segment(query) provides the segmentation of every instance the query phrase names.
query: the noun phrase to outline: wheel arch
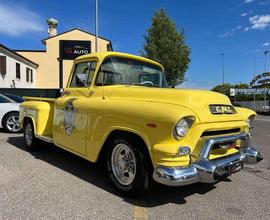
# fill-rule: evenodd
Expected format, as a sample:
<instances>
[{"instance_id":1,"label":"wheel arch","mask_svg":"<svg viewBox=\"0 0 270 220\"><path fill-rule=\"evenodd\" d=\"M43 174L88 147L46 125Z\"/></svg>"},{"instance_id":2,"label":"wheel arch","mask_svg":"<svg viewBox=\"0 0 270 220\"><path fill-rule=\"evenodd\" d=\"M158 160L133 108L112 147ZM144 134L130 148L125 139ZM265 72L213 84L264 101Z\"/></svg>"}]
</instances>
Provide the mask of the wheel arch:
<instances>
[{"instance_id":1,"label":"wheel arch","mask_svg":"<svg viewBox=\"0 0 270 220\"><path fill-rule=\"evenodd\" d=\"M140 143L143 145L140 145L145 152L146 150L146 155L151 162L152 167L153 169L153 160L149 146L144 138L136 132L122 129L115 129L111 131L110 132L107 136L102 146L98 156L98 162L102 162L105 160L105 156L107 148L109 141L118 136L127 136L131 137L135 139Z\"/></svg>"}]
</instances>

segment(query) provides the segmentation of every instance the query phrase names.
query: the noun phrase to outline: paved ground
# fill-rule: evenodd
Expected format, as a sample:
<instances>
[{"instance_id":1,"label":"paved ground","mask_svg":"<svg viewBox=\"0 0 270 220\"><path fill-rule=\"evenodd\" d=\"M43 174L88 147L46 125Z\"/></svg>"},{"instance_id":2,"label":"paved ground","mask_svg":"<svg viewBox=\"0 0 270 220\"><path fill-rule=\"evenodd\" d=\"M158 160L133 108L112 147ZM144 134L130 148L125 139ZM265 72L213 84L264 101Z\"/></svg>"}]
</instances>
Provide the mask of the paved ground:
<instances>
[{"instance_id":1,"label":"paved ground","mask_svg":"<svg viewBox=\"0 0 270 220\"><path fill-rule=\"evenodd\" d=\"M130 219L258 219L270 219L270 117L259 117L255 124L253 144L259 147L265 158L259 165L246 167L242 172L214 185L198 184L190 186L174 188L166 187L160 185L156 186L152 193L140 199L134 200L124 198L118 195L110 184L102 169L78 157L50 145L44 146L41 151L33 153L26 152L23 147L23 140L21 135L13 135L0 133L0 219Z\"/></svg>"}]
</instances>

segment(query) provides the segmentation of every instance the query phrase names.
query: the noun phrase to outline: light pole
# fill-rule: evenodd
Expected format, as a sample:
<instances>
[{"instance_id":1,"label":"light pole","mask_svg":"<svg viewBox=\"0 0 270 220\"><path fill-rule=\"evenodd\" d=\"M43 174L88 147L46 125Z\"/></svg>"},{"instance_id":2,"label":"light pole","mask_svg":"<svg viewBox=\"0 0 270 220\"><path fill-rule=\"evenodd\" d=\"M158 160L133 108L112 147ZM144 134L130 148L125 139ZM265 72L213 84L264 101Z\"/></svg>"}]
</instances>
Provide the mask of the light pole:
<instances>
[{"instance_id":1,"label":"light pole","mask_svg":"<svg viewBox=\"0 0 270 220\"><path fill-rule=\"evenodd\" d=\"M253 90L254 94L253 95L254 109L256 112L256 92L254 91ZM253 80L255 78L256 74L256 56L254 59L254 67Z\"/></svg>"},{"instance_id":2,"label":"light pole","mask_svg":"<svg viewBox=\"0 0 270 220\"><path fill-rule=\"evenodd\" d=\"M225 77L224 62L224 58L225 54L223 53L219 55L223 56L222 57L222 78L223 92L225 95L225 90L224 86L225 82Z\"/></svg>"},{"instance_id":3,"label":"light pole","mask_svg":"<svg viewBox=\"0 0 270 220\"><path fill-rule=\"evenodd\" d=\"M265 82L264 80L264 103L266 107L266 79L267 65L267 55L269 52L269 50L265 50L267 51L264 51L265 59L265 72L264 76L265 74L264 78Z\"/></svg>"},{"instance_id":4,"label":"light pole","mask_svg":"<svg viewBox=\"0 0 270 220\"><path fill-rule=\"evenodd\" d=\"M98 0L96 0L95 3L95 52L98 52Z\"/></svg>"}]
</instances>

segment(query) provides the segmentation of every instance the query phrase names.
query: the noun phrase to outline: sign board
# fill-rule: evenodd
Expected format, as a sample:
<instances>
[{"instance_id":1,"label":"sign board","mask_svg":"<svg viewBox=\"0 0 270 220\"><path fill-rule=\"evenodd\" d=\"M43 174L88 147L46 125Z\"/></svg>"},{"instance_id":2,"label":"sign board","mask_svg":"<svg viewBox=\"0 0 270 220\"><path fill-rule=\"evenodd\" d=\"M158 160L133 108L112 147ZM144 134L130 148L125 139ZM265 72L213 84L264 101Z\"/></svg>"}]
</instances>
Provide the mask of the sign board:
<instances>
[{"instance_id":1,"label":"sign board","mask_svg":"<svg viewBox=\"0 0 270 220\"><path fill-rule=\"evenodd\" d=\"M59 45L59 58L65 60L73 60L79 56L91 53L91 41L85 41L67 40L60 40Z\"/></svg>"},{"instance_id":2,"label":"sign board","mask_svg":"<svg viewBox=\"0 0 270 220\"><path fill-rule=\"evenodd\" d=\"M252 81L250 82L250 86L253 87L256 83L262 85L263 85L264 81L260 80L261 79L264 77L265 78L270 76L270 72L266 72L261 74L260 74L254 77ZM258 81L259 80L261 81Z\"/></svg>"},{"instance_id":3,"label":"sign board","mask_svg":"<svg viewBox=\"0 0 270 220\"><path fill-rule=\"evenodd\" d=\"M261 94L270 94L270 88L252 88L248 89L235 89L235 95L245 94L246 95Z\"/></svg>"},{"instance_id":4,"label":"sign board","mask_svg":"<svg viewBox=\"0 0 270 220\"><path fill-rule=\"evenodd\" d=\"M230 96L235 96L235 89L234 88L230 88Z\"/></svg>"}]
</instances>

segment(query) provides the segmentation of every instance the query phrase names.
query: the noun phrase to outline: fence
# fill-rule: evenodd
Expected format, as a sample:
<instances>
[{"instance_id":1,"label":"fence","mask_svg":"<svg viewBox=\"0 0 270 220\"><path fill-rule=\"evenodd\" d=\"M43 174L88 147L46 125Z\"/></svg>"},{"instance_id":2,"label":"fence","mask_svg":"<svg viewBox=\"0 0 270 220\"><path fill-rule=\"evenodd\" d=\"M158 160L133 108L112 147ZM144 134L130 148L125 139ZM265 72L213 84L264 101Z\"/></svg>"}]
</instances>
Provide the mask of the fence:
<instances>
[{"instance_id":1,"label":"fence","mask_svg":"<svg viewBox=\"0 0 270 220\"><path fill-rule=\"evenodd\" d=\"M264 102L266 101L237 101L236 100L235 105L243 107L248 108L257 112L262 113L270 113L270 102L268 101Z\"/></svg>"},{"instance_id":2,"label":"fence","mask_svg":"<svg viewBox=\"0 0 270 220\"><path fill-rule=\"evenodd\" d=\"M60 93L60 90L58 89L40 89L22 88L0 88L0 93L5 93L17 95L22 96L42 97L54 98L59 97Z\"/></svg>"}]
</instances>

